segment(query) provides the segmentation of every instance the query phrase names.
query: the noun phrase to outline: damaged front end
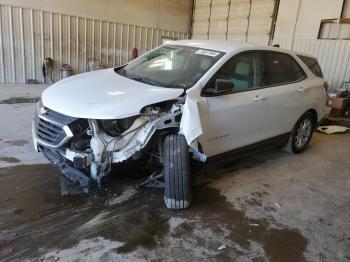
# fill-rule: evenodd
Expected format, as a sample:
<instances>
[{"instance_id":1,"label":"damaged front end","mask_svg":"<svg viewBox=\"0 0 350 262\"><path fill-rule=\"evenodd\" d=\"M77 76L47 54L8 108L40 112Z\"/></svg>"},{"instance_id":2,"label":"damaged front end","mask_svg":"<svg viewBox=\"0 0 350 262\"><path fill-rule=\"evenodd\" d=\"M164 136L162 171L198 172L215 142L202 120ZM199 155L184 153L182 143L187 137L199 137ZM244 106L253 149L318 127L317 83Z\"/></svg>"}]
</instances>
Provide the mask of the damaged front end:
<instances>
[{"instance_id":1,"label":"damaged front end","mask_svg":"<svg viewBox=\"0 0 350 262\"><path fill-rule=\"evenodd\" d=\"M149 154L159 154L159 152L152 152L152 150L157 150L159 141L152 139L156 133L160 134L165 131L179 132L180 123L183 109L184 99L181 97L175 100L168 101L145 107L141 111L139 115L123 119L105 120L75 118L61 114L43 106L41 102L38 103L36 112L33 123L33 139L36 150L42 152L47 159L61 171L61 186L62 194L68 194L84 192L87 193L93 184L100 185L103 177L110 173L112 165L121 163L129 159L136 160L143 157L146 152L145 147L150 148L151 152L146 151Z\"/></svg>"}]
</instances>

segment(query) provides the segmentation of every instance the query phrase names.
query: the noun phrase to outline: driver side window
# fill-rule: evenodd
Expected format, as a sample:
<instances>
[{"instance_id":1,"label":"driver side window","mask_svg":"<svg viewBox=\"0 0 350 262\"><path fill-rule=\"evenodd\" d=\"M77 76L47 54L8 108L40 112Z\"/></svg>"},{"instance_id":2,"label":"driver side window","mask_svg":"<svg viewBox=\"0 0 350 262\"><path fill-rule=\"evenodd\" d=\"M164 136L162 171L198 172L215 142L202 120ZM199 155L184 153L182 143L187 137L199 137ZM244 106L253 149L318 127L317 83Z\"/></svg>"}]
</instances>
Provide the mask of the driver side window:
<instances>
[{"instance_id":1,"label":"driver side window","mask_svg":"<svg viewBox=\"0 0 350 262\"><path fill-rule=\"evenodd\" d=\"M241 92L249 90L251 88L256 88L261 86L262 79L261 66L260 56L258 52L248 52L246 53L238 54L232 58L220 69L218 71L208 87L208 92L210 89L214 89L216 79L230 80L233 84L233 92Z\"/></svg>"}]
</instances>

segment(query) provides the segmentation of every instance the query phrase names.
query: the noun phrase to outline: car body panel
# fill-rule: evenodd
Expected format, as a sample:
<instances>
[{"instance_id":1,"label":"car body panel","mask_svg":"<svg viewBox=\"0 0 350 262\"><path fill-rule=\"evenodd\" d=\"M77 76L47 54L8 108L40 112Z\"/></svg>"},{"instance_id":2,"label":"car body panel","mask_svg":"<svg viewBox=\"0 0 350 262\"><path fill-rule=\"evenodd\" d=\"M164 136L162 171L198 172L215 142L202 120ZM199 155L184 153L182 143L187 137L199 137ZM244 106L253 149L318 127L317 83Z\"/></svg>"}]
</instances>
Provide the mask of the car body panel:
<instances>
[{"instance_id":1,"label":"car body panel","mask_svg":"<svg viewBox=\"0 0 350 262\"><path fill-rule=\"evenodd\" d=\"M214 97L206 97L206 102L208 114L206 123L203 127L203 135L199 140L206 155L211 156L218 154L260 141L263 126L267 110L266 100L258 100L255 98L264 96L265 90L261 89L258 89L253 91L236 93Z\"/></svg>"},{"instance_id":2,"label":"car body panel","mask_svg":"<svg viewBox=\"0 0 350 262\"><path fill-rule=\"evenodd\" d=\"M239 156L253 144L258 144L265 148L276 136L279 145L284 144L298 119L308 110L315 110L319 121L324 114L326 102L326 94L323 87L324 79L315 76L296 54L305 54L273 47L264 47L238 44L224 41L182 40L168 43L172 45L191 46L216 51L224 52L221 58L207 70L197 82L187 90L154 86L130 79L115 72L113 68L86 73L70 77L54 84L44 91L36 113L39 118L43 117L40 112L46 107L63 115L85 119L89 126L84 128L89 144L80 151L68 150L77 158L82 155L91 161L83 167L90 171L90 177L99 182L101 178L109 172L112 163L118 163L141 156L141 150L153 142L157 141L157 149L162 141L152 139L159 129L163 135L167 129L184 135L194 158L201 161L235 151ZM242 91L216 96L205 95L203 91L219 69L232 57L246 51L272 51L285 53L293 56L306 74L306 78L292 83L273 86L258 87ZM61 151L71 146L67 143L58 149L41 143L37 138L36 130L41 128L36 123L33 127L33 137L35 148L58 153L62 157L58 158L52 157L53 161L61 164L61 171L68 178L79 177L71 166L72 156L67 163L63 159L67 154ZM102 120L117 120L108 122L125 122L119 119L133 117L133 124L117 135L110 135L101 126ZM171 102L151 106L158 103L171 100ZM68 172L65 166L69 166Z\"/></svg>"},{"instance_id":3,"label":"car body panel","mask_svg":"<svg viewBox=\"0 0 350 262\"><path fill-rule=\"evenodd\" d=\"M135 81L122 76L117 73L112 69L105 69L77 75L67 78L52 85L42 93L42 99L43 105L62 114L77 118L100 119L120 119L139 114L141 109L146 106L152 104L177 98L185 91L182 89L173 89L154 86Z\"/></svg>"}]
</instances>

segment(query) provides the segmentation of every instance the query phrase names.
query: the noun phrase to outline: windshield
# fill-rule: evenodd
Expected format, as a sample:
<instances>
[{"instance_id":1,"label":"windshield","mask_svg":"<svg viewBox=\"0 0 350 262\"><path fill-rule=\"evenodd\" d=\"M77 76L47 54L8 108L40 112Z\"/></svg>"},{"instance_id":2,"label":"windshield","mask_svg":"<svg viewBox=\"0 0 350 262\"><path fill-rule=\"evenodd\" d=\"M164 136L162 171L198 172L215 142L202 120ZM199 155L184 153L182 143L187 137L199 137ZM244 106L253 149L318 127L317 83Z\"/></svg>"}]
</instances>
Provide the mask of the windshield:
<instances>
[{"instance_id":1,"label":"windshield","mask_svg":"<svg viewBox=\"0 0 350 262\"><path fill-rule=\"evenodd\" d=\"M167 45L158 48L132 61L122 68L115 69L117 73L131 79L148 84L158 86L170 88L191 88L224 54L222 52L185 46Z\"/></svg>"}]
</instances>

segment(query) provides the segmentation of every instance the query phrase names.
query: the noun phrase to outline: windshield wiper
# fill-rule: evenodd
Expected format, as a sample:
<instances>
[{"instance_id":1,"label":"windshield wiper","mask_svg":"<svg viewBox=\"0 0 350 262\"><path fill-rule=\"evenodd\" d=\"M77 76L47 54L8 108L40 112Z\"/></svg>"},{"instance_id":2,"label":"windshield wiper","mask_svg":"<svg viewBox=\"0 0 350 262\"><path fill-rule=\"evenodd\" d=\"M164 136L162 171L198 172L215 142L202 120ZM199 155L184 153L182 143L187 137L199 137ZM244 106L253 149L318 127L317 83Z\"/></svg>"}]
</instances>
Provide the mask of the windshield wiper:
<instances>
[{"instance_id":1,"label":"windshield wiper","mask_svg":"<svg viewBox=\"0 0 350 262\"><path fill-rule=\"evenodd\" d=\"M136 81L142 82L148 84L158 86L162 86L159 83L151 79L144 77L136 75L129 75L128 78Z\"/></svg>"},{"instance_id":2,"label":"windshield wiper","mask_svg":"<svg viewBox=\"0 0 350 262\"><path fill-rule=\"evenodd\" d=\"M120 74L126 77L127 75L125 68L124 67L128 64L125 65L118 68L115 68L114 70L115 72Z\"/></svg>"}]
</instances>

